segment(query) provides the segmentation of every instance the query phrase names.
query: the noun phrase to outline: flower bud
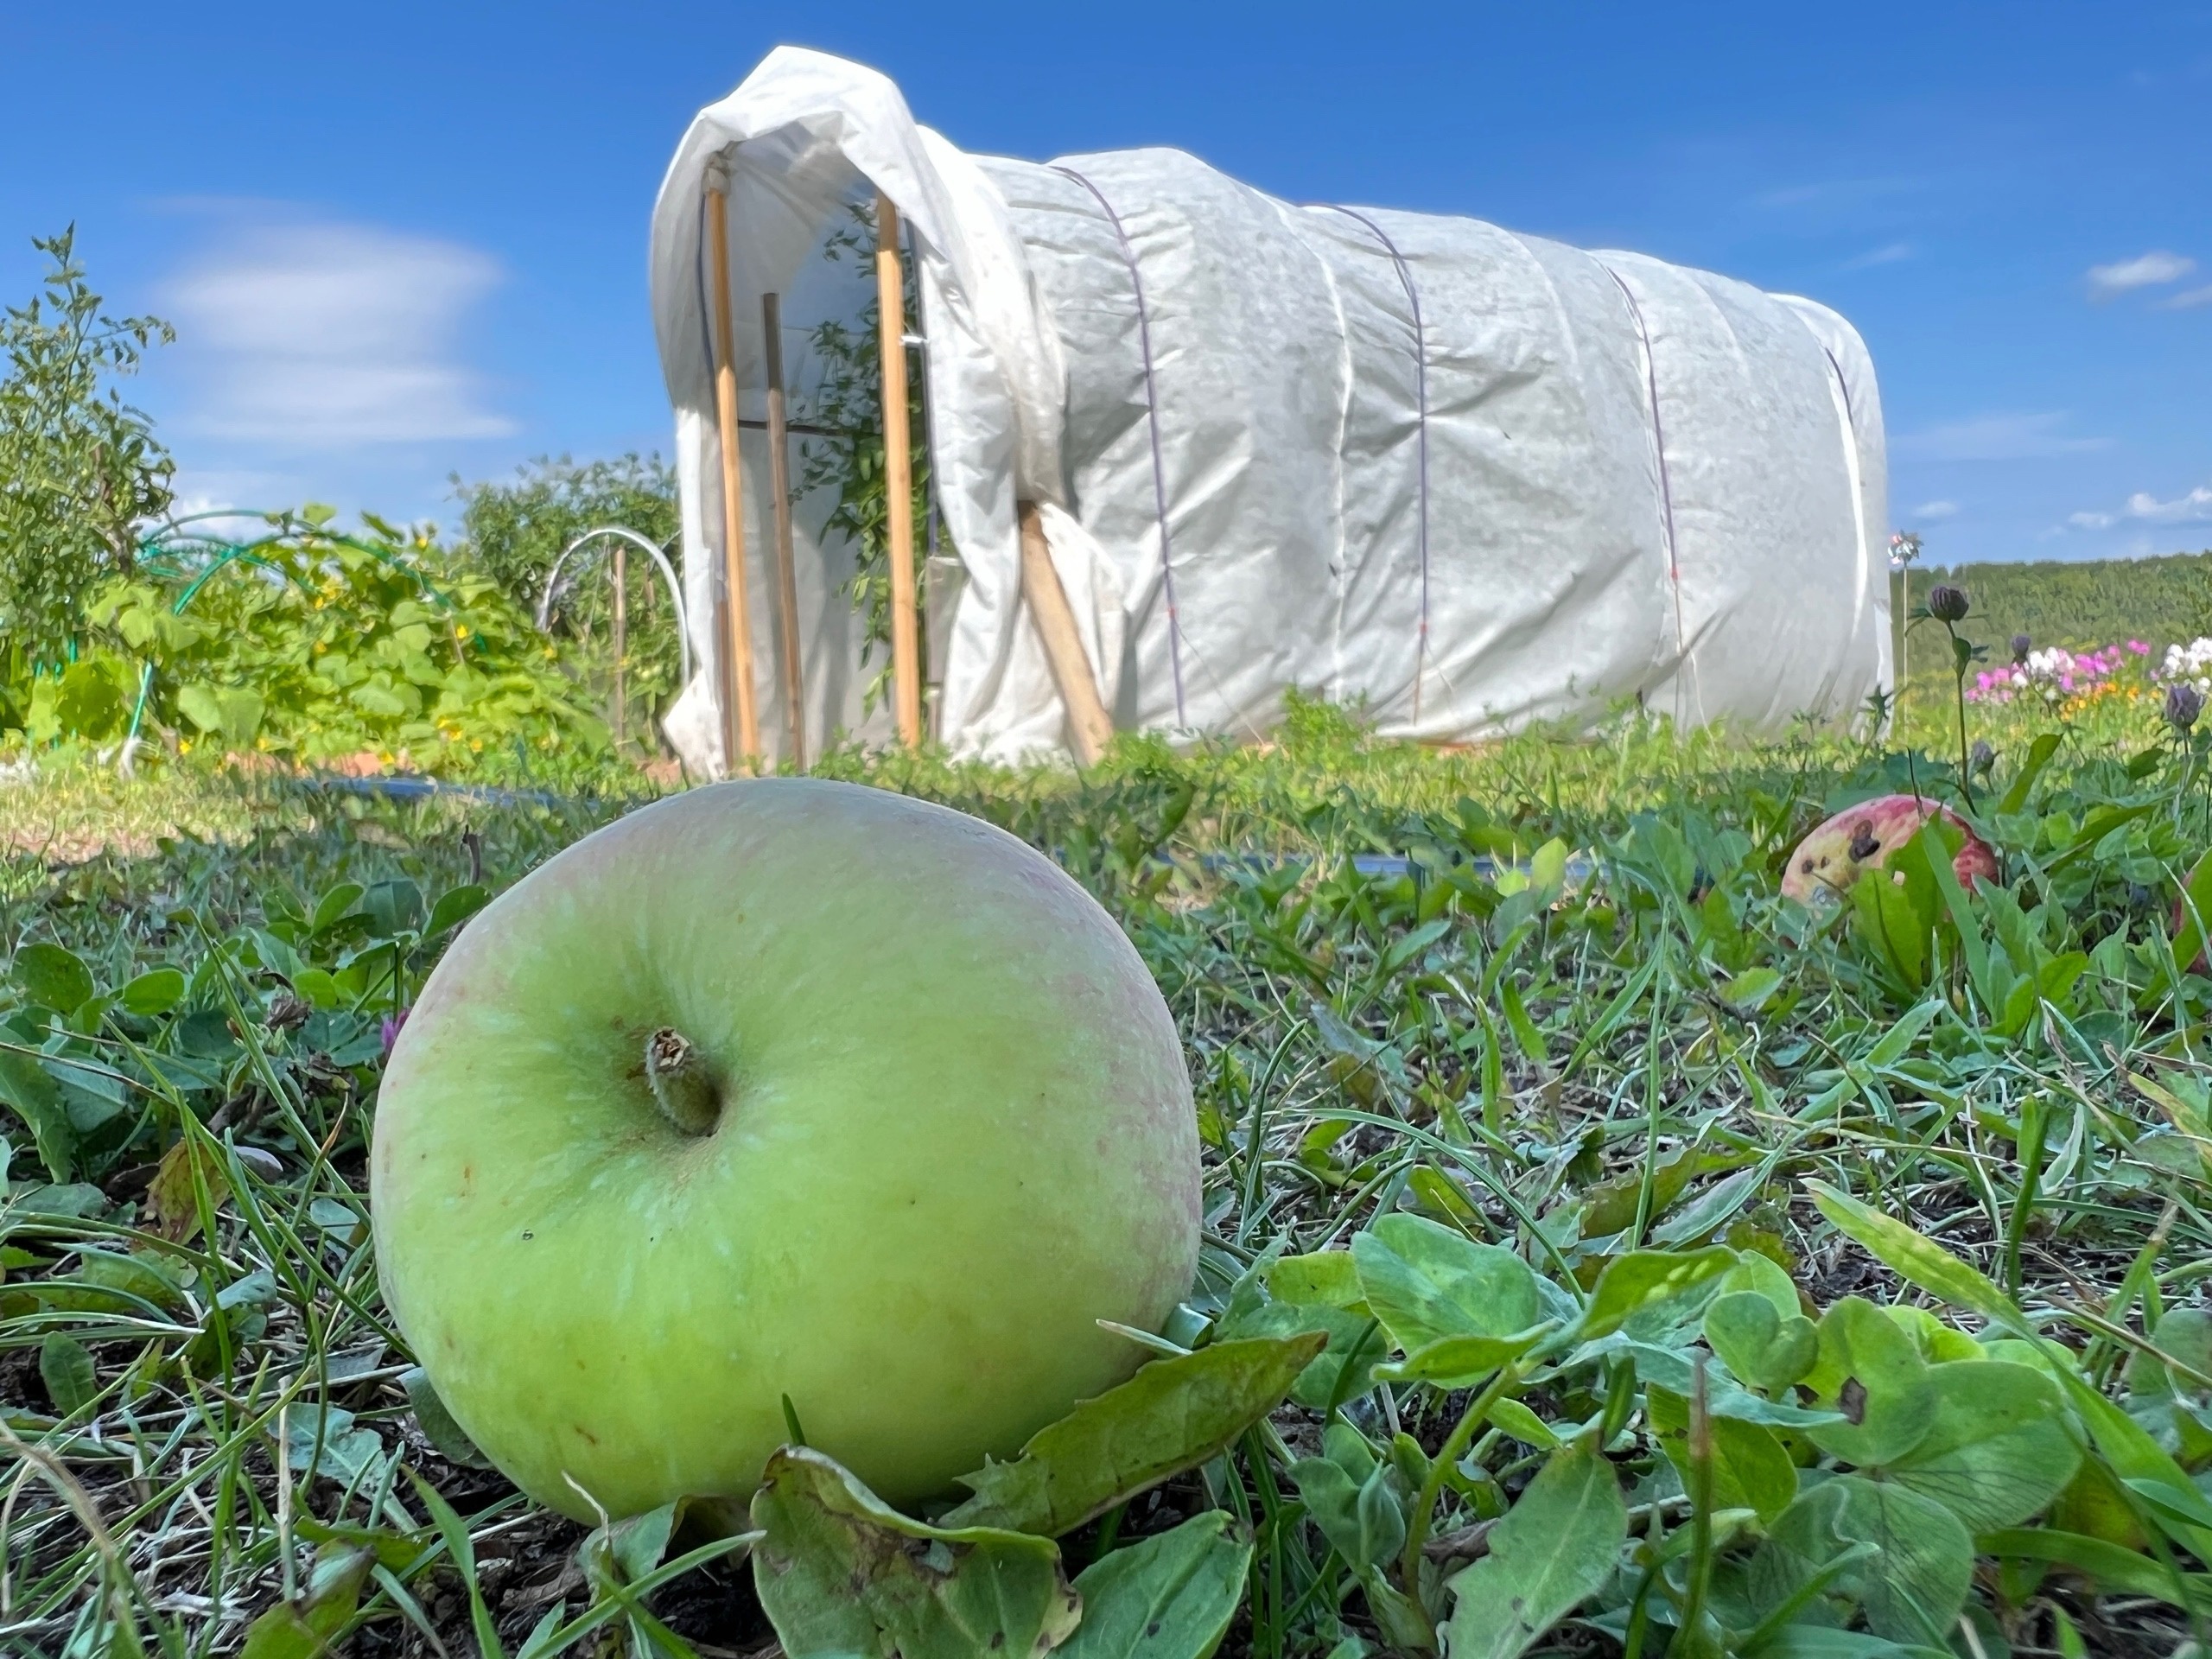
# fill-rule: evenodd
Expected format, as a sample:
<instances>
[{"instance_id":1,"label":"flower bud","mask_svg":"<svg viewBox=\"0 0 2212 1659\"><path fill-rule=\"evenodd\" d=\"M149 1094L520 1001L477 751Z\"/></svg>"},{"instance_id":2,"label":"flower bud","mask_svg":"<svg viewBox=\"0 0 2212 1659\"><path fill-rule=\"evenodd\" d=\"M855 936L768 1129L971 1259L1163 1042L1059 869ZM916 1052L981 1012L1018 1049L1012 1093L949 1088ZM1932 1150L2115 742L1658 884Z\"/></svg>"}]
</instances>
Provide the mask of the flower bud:
<instances>
[{"instance_id":1,"label":"flower bud","mask_svg":"<svg viewBox=\"0 0 2212 1659\"><path fill-rule=\"evenodd\" d=\"M1969 753L1969 772L1975 776L1986 776L1993 767L1996 758L1995 751L1986 741L1978 739L1974 743Z\"/></svg>"},{"instance_id":2,"label":"flower bud","mask_svg":"<svg viewBox=\"0 0 2212 1659\"><path fill-rule=\"evenodd\" d=\"M2016 664L2024 664L2032 649L2032 640L2028 633L2022 632L2012 636L2010 643L2013 660Z\"/></svg>"},{"instance_id":3,"label":"flower bud","mask_svg":"<svg viewBox=\"0 0 2212 1659\"><path fill-rule=\"evenodd\" d=\"M1952 625L1962 620L1967 616L1969 606L1968 596L1963 589L1946 585L1937 585L1930 588L1928 598L1928 608L1930 615L1939 621Z\"/></svg>"},{"instance_id":4,"label":"flower bud","mask_svg":"<svg viewBox=\"0 0 2212 1659\"><path fill-rule=\"evenodd\" d=\"M2177 731L2185 732L2192 727L2202 712L2204 702L2203 696L2192 684L2183 682L2171 684L2166 691L2163 709L2164 718Z\"/></svg>"}]
</instances>

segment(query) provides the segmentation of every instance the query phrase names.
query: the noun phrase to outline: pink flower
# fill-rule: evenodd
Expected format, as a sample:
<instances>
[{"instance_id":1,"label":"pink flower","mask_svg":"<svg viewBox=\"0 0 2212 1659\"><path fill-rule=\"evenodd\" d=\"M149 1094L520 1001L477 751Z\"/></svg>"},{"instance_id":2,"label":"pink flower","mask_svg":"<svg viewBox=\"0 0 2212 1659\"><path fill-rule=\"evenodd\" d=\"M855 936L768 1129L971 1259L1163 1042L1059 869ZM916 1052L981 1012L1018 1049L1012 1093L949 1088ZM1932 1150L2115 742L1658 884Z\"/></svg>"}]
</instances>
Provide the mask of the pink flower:
<instances>
[{"instance_id":1,"label":"pink flower","mask_svg":"<svg viewBox=\"0 0 2212 1659\"><path fill-rule=\"evenodd\" d=\"M2151 647L2145 642L2131 639L2126 644L2126 649L2131 652L2139 656L2148 656Z\"/></svg>"}]
</instances>

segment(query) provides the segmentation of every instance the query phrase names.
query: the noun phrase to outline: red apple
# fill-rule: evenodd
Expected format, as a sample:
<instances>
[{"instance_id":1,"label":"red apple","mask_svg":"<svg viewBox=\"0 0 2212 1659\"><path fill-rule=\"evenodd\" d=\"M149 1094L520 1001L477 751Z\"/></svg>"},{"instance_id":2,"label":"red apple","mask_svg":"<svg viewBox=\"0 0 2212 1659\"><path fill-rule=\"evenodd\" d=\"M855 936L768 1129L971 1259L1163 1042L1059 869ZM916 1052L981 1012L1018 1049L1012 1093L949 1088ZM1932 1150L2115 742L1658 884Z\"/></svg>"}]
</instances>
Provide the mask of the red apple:
<instances>
[{"instance_id":1,"label":"red apple","mask_svg":"<svg viewBox=\"0 0 2212 1659\"><path fill-rule=\"evenodd\" d=\"M1956 812L1922 796L1897 794L1862 802L1837 814L1808 834L1792 854L1780 888L1784 896L1808 906L1829 898L1840 899L1865 869L1884 868L1892 851L1906 843L1929 818L1939 813L1965 836L1953 865L1959 881L1970 891L1980 880L1993 880L1999 871L1994 854Z\"/></svg>"}]
</instances>

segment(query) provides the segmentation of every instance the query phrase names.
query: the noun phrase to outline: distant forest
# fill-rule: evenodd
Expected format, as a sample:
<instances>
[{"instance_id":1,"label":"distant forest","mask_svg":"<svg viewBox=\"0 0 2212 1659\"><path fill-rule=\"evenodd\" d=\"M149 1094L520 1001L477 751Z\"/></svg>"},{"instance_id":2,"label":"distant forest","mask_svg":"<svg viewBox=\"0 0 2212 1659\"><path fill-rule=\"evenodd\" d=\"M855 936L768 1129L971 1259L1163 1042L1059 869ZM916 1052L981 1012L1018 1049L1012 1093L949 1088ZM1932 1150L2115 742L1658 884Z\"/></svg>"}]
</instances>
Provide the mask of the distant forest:
<instances>
[{"instance_id":1,"label":"distant forest","mask_svg":"<svg viewBox=\"0 0 2212 1659\"><path fill-rule=\"evenodd\" d=\"M1973 609L1961 632L2003 658L2013 634L2024 632L2037 647L2060 645L2076 650L2139 639L2161 652L2165 645L2212 633L2212 550L2132 560L1974 563L1914 569L1910 575L1912 604L1923 604L1928 588L1939 582L1966 589ZM1913 654L1920 656L1920 637L1916 632Z\"/></svg>"}]
</instances>

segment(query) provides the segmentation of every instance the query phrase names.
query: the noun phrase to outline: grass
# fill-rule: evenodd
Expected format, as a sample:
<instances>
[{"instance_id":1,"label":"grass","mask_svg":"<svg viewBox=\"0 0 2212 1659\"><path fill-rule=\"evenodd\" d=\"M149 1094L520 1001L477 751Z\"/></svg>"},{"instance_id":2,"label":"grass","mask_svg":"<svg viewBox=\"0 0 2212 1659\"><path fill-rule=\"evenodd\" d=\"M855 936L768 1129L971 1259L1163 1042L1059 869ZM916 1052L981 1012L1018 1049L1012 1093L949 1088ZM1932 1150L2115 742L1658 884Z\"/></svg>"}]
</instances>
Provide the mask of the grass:
<instances>
[{"instance_id":1,"label":"grass","mask_svg":"<svg viewBox=\"0 0 2212 1659\"><path fill-rule=\"evenodd\" d=\"M2064 1491L1989 1535L1960 1610L1921 1640L1961 1650L2169 1652L2204 1607L2190 1474L2212 1464L2198 1300L2209 1248L2206 982L2169 945L2170 906L2212 830L2202 748L2165 741L2143 704L2080 709L2037 771L2037 711L1976 710L1996 758L1979 818L2006 860L2006 888L1950 907L1932 881L1814 919L1776 893L1789 848L1831 809L1872 791L1955 789L1947 709L1910 702L1899 748L1812 734L1765 746L1638 726L1442 755L1370 741L1341 715L1302 706L1272 748L1184 755L1133 741L1088 777L838 754L824 771L950 802L1043 847L1114 912L1150 964L1184 1032L1205 1149L1207 1253L1192 1303L1219 1335L1323 1318L1284 1296L1267 1262L1421 1220L1502 1249L1585 1318L1618 1258L1715 1262L1711 1246L1770 1262L1815 1310L1861 1296L1925 1307L2065 1394ZM404 1007L470 906L632 804L390 803L194 772L135 782L67 768L0 791L0 1083L12 1185L0 1208L0 1419L16 1464L0 1497L0 1649L25 1654L175 1653L311 1654L325 1637L354 1654L760 1651L773 1637L731 1546L683 1532L645 1550L531 1507L442 1426L377 1294L363 1171L388 1016ZM1704 1390L1757 1367L1719 1337L1655 1315L1594 1357L1531 1351L1475 1385L1405 1379L1288 1402L1215 1458L1062 1540L1069 1570L1220 1507L1251 1532L1231 1646L1270 1658L1402 1647L1470 1560L1503 1583L1490 1532L1575 1479L1617 1483L1636 1535L1600 1537L1571 1649L1767 1653L1792 1613L1757 1598L1785 1516L1745 1527L1743 1495L1762 1450L1910 1488L1910 1458L1720 1415ZM1901 1615L1840 1556L1802 1602L1897 1637ZM1401 1529L1374 1558L1331 1505L1331 1459ZM2007 1440L1978 1473L2034 1484L2060 1452ZM1817 1181L1917 1230L1913 1244L1810 1198ZM1916 959L1881 908L1934 894ZM1813 1371L1796 1398L1837 1401L1848 1379ZM1893 1576L1923 1559L1903 1535L1883 1541ZM96 994L79 1001L58 945L83 964Z\"/></svg>"}]
</instances>

